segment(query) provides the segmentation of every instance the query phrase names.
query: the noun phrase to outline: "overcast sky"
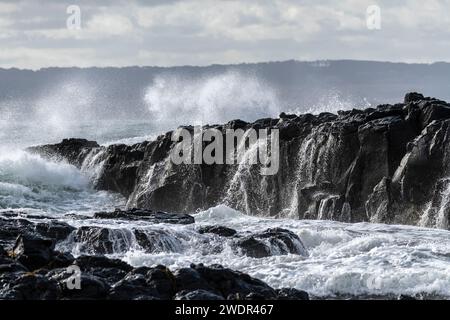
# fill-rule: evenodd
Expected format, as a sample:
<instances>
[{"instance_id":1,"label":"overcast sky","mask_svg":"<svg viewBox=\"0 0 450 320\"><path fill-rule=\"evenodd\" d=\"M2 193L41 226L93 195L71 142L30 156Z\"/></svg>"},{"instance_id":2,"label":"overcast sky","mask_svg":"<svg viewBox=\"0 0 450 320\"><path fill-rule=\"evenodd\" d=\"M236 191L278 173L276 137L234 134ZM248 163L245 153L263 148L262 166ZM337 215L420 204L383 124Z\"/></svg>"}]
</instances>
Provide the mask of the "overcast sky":
<instances>
[{"instance_id":1,"label":"overcast sky","mask_svg":"<svg viewBox=\"0 0 450 320\"><path fill-rule=\"evenodd\" d=\"M417 62L450 61L450 0L394 0L384 1L349 0L329 1L325 0L215 1L197 0L175 1L146 1L142 0L128 1L64 1L59 0L37 1L0 1L0 67L37 68L52 66L109 66L154 65L164 66L221 64L295 59L299 60L348 59ZM368 30L366 20L367 7L375 4L381 8L381 30ZM70 30L66 27L70 15L66 12L68 5L78 5L81 11L81 30Z\"/></svg>"}]
</instances>

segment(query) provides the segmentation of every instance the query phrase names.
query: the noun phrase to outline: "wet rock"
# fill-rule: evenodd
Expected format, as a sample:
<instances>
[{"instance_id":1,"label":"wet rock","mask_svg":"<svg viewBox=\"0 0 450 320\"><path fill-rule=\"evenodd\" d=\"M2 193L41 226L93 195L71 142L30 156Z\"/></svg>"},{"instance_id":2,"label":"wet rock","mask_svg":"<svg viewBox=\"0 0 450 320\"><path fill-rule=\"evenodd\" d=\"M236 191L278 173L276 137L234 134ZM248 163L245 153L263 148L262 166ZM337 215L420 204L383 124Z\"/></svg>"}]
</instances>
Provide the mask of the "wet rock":
<instances>
[{"instance_id":1,"label":"wet rock","mask_svg":"<svg viewBox=\"0 0 450 320\"><path fill-rule=\"evenodd\" d=\"M4 276L0 276L0 299L29 300L54 300L60 297L60 290L57 282L49 279L44 276L30 273L20 273L9 274L5 277L11 277L7 280ZM6 279L8 285L1 285Z\"/></svg>"},{"instance_id":2,"label":"wet rock","mask_svg":"<svg viewBox=\"0 0 450 320\"><path fill-rule=\"evenodd\" d=\"M175 271L174 274L176 286L176 292L182 291L186 291L186 292L198 290L202 290L215 293L215 294L219 294L201 275L196 269L192 268L182 268Z\"/></svg>"},{"instance_id":3,"label":"wet rock","mask_svg":"<svg viewBox=\"0 0 450 320\"><path fill-rule=\"evenodd\" d=\"M124 211L119 209L112 212L100 212L95 214L94 217L100 219L114 219L137 220L142 220L154 223L184 224L191 224L195 222L194 218L192 216L185 214L170 213L145 209L135 209L137 208Z\"/></svg>"},{"instance_id":4,"label":"wet rock","mask_svg":"<svg viewBox=\"0 0 450 320\"><path fill-rule=\"evenodd\" d=\"M80 267L81 271L85 273L91 274L99 278L100 278L108 284L111 285L119 281L125 277L127 273L134 269L129 265L121 260L115 259L111 259L101 256L81 256L75 259L74 264Z\"/></svg>"},{"instance_id":5,"label":"wet rock","mask_svg":"<svg viewBox=\"0 0 450 320\"><path fill-rule=\"evenodd\" d=\"M129 240L131 236L131 231L116 229L111 229L93 226L83 226L78 228L73 235L73 241L79 244L80 250L82 252L95 255L98 254L110 254L120 252L126 252L129 248Z\"/></svg>"},{"instance_id":6,"label":"wet rock","mask_svg":"<svg viewBox=\"0 0 450 320\"><path fill-rule=\"evenodd\" d=\"M244 297L250 294L256 294L265 299L276 299L276 291L263 282L248 275L240 272L231 270L218 265L214 265L207 267L200 265L193 265L192 268L195 269L206 282L224 297L228 297L230 295L237 295Z\"/></svg>"},{"instance_id":7,"label":"wet rock","mask_svg":"<svg viewBox=\"0 0 450 320\"><path fill-rule=\"evenodd\" d=\"M75 300L82 299L80 300L102 299L106 299L109 291L109 287L107 283L101 278L90 274L81 273L79 281L80 281L80 287L78 288L69 287L67 284L68 277L61 281L60 283L62 290L62 294L64 298ZM70 273L69 276L73 276Z\"/></svg>"},{"instance_id":8,"label":"wet rock","mask_svg":"<svg viewBox=\"0 0 450 320\"><path fill-rule=\"evenodd\" d=\"M276 292L278 301L279 300L309 300L309 295L307 292L293 288L283 288L281 289L277 289Z\"/></svg>"},{"instance_id":9,"label":"wet rock","mask_svg":"<svg viewBox=\"0 0 450 320\"><path fill-rule=\"evenodd\" d=\"M26 235L25 236L20 235L17 239L12 251L11 256L13 257L22 264L30 270L34 270L47 265L50 263L53 256L54 248L54 241L49 239L39 238Z\"/></svg>"},{"instance_id":10,"label":"wet rock","mask_svg":"<svg viewBox=\"0 0 450 320\"><path fill-rule=\"evenodd\" d=\"M90 150L99 147L98 143L94 141L89 141L85 139L77 139L73 138L71 139L64 139L61 143L49 145L45 145L32 147L25 149L29 152L38 154L46 158L58 160L65 160L74 165L79 167Z\"/></svg>"},{"instance_id":11,"label":"wet rock","mask_svg":"<svg viewBox=\"0 0 450 320\"><path fill-rule=\"evenodd\" d=\"M174 300L222 300L226 299L224 297L212 292L200 289L199 290L189 291L181 291L176 294L174 298Z\"/></svg>"},{"instance_id":12,"label":"wet rock","mask_svg":"<svg viewBox=\"0 0 450 320\"><path fill-rule=\"evenodd\" d=\"M51 219L45 222L33 222L24 218L19 217L18 213L12 212L10 214L4 213L0 217L0 244L11 247L19 235L26 235L30 237L40 237L53 239L56 241L64 239L75 229L66 223Z\"/></svg>"},{"instance_id":13,"label":"wet rock","mask_svg":"<svg viewBox=\"0 0 450 320\"><path fill-rule=\"evenodd\" d=\"M236 230L222 226L202 226L204 227L200 227L198 231L200 234L209 233L215 234L224 237L230 237L236 235Z\"/></svg>"},{"instance_id":14,"label":"wet rock","mask_svg":"<svg viewBox=\"0 0 450 320\"><path fill-rule=\"evenodd\" d=\"M121 280L112 286L109 297L114 300L126 300L128 299L137 300L171 299L175 292L175 284L173 275L166 267L160 266L153 268L145 269L141 268L130 272Z\"/></svg>"},{"instance_id":15,"label":"wet rock","mask_svg":"<svg viewBox=\"0 0 450 320\"><path fill-rule=\"evenodd\" d=\"M234 244L235 249L250 257L259 258L267 257L273 255L296 254L304 256L308 256L308 252L298 236L291 231L280 228L272 228L257 234L251 235L235 241Z\"/></svg>"},{"instance_id":16,"label":"wet rock","mask_svg":"<svg viewBox=\"0 0 450 320\"><path fill-rule=\"evenodd\" d=\"M179 252L182 247L182 243L180 240L164 230L134 230L136 241L144 250L144 251L149 253L156 252Z\"/></svg>"},{"instance_id":17,"label":"wet rock","mask_svg":"<svg viewBox=\"0 0 450 320\"><path fill-rule=\"evenodd\" d=\"M97 218L111 218L170 223L194 223L194 218L187 216L174 216L157 210L178 213L188 213L216 206L226 201L227 205L240 211L281 217L291 206L293 197L298 198L297 213L299 218L320 219L330 219L349 222L369 221L371 217L380 222L418 224L425 205L429 202L438 180L448 177L450 157L449 142L450 104L418 93L408 93L402 103L380 105L374 108L345 110L333 115L329 113L294 115L281 114L279 119L259 119L252 123L236 120L223 125L207 126L217 129L225 136L227 129L280 129L280 166L278 172L271 176L261 176L258 166L251 167L244 175L237 165L170 165L169 156L174 146L172 139L173 132L169 132L152 141L129 146L121 145L98 147L96 143L83 140L64 140L61 144L37 147L29 150L64 158L77 165L91 152L102 152L101 160L104 165L95 184L97 189L119 192L128 198L128 206L142 208L134 211L119 211L112 213L98 213ZM378 184L385 178L392 182L390 188ZM386 212L386 201L382 199L390 198L386 213L373 214L379 209ZM193 131L193 126L185 126L189 130ZM149 175L152 181L149 188Z\"/></svg>"},{"instance_id":18,"label":"wet rock","mask_svg":"<svg viewBox=\"0 0 450 320\"><path fill-rule=\"evenodd\" d=\"M52 239L58 241L66 239L72 232L75 228L67 224L67 223L54 220L49 221L35 224L35 230L44 237Z\"/></svg>"}]
</instances>

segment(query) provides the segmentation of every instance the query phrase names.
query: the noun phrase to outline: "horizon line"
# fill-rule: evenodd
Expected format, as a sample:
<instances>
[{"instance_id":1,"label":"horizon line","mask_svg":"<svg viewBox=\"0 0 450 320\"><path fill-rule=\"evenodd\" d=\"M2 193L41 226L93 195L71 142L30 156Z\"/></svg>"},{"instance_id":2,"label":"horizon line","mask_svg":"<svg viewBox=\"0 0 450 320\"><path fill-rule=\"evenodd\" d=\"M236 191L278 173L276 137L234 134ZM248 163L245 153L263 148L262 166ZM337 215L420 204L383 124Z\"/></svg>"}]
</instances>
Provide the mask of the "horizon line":
<instances>
[{"instance_id":1,"label":"horizon line","mask_svg":"<svg viewBox=\"0 0 450 320\"><path fill-rule=\"evenodd\" d=\"M50 69L78 69L82 70L89 69L116 69L139 68L157 68L161 69L182 68L197 68L220 67L225 67L247 65L269 64L294 62L295 63L308 63L310 64L315 63L332 62L347 62L370 63L398 64L407 65L426 65L430 66L436 64L450 64L450 61L419 62L392 61L384 60L375 60L353 59L327 59L305 60L289 59L287 60L274 60L254 62L223 63L214 63L206 65L193 65L191 64L167 66L153 65L144 65L106 66L94 66L96 65L88 66L55 66L41 67L36 69L15 67L0 67L0 71L9 71L13 70L24 71L30 71L34 72L43 71Z\"/></svg>"}]
</instances>

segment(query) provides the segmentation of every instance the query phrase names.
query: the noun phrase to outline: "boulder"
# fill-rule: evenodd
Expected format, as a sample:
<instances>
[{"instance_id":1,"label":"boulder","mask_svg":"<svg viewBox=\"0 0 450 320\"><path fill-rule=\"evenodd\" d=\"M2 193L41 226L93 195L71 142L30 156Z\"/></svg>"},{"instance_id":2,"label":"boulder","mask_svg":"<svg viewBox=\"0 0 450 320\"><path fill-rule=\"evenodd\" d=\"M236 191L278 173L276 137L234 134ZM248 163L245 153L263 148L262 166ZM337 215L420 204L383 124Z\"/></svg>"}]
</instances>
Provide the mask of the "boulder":
<instances>
[{"instance_id":1,"label":"boulder","mask_svg":"<svg viewBox=\"0 0 450 320\"><path fill-rule=\"evenodd\" d=\"M231 237L235 235L236 235L237 231L233 229L222 226L203 226L199 228L198 231L201 234L210 233L218 235L224 237Z\"/></svg>"},{"instance_id":2,"label":"boulder","mask_svg":"<svg viewBox=\"0 0 450 320\"><path fill-rule=\"evenodd\" d=\"M39 238L26 235L24 236L20 235L17 239L15 244L10 255L30 270L35 270L42 267L47 266L52 260L53 255L54 251L54 241L49 239Z\"/></svg>"},{"instance_id":3,"label":"boulder","mask_svg":"<svg viewBox=\"0 0 450 320\"><path fill-rule=\"evenodd\" d=\"M244 237L235 241L234 246L236 251L241 252L245 255L255 258L261 258L273 255L296 254L304 256L308 256L308 252L299 237L291 231L280 228L271 228L259 233Z\"/></svg>"}]
</instances>

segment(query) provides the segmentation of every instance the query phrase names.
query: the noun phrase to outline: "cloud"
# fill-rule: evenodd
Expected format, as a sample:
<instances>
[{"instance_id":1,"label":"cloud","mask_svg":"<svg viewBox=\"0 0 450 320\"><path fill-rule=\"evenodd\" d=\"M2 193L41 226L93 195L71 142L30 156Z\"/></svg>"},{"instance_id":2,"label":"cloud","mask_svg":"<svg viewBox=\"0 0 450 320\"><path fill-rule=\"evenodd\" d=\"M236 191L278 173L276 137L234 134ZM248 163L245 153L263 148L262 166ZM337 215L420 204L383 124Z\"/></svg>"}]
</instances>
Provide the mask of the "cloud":
<instances>
[{"instance_id":1,"label":"cloud","mask_svg":"<svg viewBox=\"0 0 450 320\"><path fill-rule=\"evenodd\" d=\"M66 25L66 3L54 0L48 1L45 7L34 1L23 0L19 2L0 2L0 36L3 52L10 58L0 61L0 67L16 66L26 68L45 67L53 64L59 66L76 64L85 65L123 65L146 64L171 65L252 62L268 60L301 59L350 59L408 61L426 61L447 60L450 49L450 0L410 1L396 1L380 0L376 1L381 8L382 28L376 31L369 31L366 26L366 8L375 3L371 0L343 0L338 2L329 0L280 0L268 1L248 0L244 1L232 0L220 1L190 0L179 1L105 0L98 2L83 0L77 2L81 8L82 30L67 30ZM83 59L66 59L60 52L86 52Z\"/></svg>"}]
</instances>

